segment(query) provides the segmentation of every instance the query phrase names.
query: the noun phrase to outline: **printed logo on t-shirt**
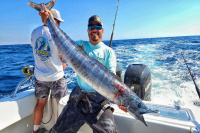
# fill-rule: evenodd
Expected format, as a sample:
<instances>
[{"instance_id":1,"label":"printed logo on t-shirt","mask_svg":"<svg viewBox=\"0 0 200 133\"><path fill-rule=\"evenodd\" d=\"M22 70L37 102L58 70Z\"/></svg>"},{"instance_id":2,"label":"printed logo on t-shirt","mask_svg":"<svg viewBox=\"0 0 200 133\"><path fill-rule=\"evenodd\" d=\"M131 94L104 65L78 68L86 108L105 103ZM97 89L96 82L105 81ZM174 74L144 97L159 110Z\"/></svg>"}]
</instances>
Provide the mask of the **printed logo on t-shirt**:
<instances>
[{"instance_id":1,"label":"printed logo on t-shirt","mask_svg":"<svg viewBox=\"0 0 200 133\"><path fill-rule=\"evenodd\" d=\"M104 60L105 62L105 58L97 57L97 60Z\"/></svg>"},{"instance_id":2,"label":"printed logo on t-shirt","mask_svg":"<svg viewBox=\"0 0 200 133\"><path fill-rule=\"evenodd\" d=\"M50 46L47 39L44 37L39 37L36 39L35 46L36 55L38 55L41 60L41 61L45 61L49 59L50 56L51 58L51 52L50 54L51 49L50 51Z\"/></svg>"}]
</instances>

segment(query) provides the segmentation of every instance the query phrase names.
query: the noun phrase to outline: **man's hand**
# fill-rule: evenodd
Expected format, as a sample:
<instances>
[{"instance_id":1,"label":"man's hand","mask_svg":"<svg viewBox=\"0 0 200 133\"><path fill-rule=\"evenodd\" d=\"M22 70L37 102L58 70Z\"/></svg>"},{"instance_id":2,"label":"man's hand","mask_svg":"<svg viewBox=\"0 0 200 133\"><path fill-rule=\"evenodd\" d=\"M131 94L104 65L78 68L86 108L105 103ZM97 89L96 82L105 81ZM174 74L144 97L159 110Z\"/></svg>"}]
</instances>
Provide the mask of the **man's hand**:
<instances>
[{"instance_id":1,"label":"man's hand","mask_svg":"<svg viewBox=\"0 0 200 133\"><path fill-rule=\"evenodd\" d=\"M40 11L39 14L41 17L43 23L47 26L47 25L46 21L49 16L54 20L52 13L48 10L44 10L46 11Z\"/></svg>"},{"instance_id":2,"label":"man's hand","mask_svg":"<svg viewBox=\"0 0 200 133\"><path fill-rule=\"evenodd\" d=\"M128 112L125 106L121 105L119 106L118 104L118 107L122 110L127 113Z\"/></svg>"}]
</instances>

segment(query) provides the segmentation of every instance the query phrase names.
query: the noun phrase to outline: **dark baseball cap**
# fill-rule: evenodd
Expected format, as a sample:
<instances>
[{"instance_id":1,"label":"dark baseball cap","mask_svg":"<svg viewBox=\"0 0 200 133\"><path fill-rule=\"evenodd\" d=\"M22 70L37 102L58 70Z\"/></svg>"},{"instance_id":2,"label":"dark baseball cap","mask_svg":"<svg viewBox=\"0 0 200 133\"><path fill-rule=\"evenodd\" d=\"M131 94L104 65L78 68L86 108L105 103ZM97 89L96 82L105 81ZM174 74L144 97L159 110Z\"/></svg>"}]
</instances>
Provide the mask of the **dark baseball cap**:
<instances>
[{"instance_id":1,"label":"dark baseball cap","mask_svg":"<svg viewBox=\"0 0 200 133\"><path fill-rule=\"evenodd\" d=\"M88 27L92 22L96 22L99 23L102 27L103 25L102 21L100 17L96 15L94 15L90 17L88 21Z\"/></svg>"}]
</instances>

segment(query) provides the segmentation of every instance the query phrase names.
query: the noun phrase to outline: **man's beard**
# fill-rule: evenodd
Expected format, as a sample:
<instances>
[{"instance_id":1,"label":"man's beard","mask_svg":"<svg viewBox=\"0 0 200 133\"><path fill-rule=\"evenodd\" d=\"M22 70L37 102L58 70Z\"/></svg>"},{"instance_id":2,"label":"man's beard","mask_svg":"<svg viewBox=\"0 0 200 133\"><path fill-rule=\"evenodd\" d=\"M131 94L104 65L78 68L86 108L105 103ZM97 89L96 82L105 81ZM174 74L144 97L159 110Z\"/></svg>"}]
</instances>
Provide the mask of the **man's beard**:
<instances>
[{"instance_id":1,"label":"man's beard","mask_svg":"<svg viewBox=\"0 0 200 133\"><path fill-rule=\"evenodd\" d=\"M97 35L96 34L94 38L94 35L91 35L91 40L95 42L99 41L101 38L101 36Z\"/></svg>"}]
</instances>

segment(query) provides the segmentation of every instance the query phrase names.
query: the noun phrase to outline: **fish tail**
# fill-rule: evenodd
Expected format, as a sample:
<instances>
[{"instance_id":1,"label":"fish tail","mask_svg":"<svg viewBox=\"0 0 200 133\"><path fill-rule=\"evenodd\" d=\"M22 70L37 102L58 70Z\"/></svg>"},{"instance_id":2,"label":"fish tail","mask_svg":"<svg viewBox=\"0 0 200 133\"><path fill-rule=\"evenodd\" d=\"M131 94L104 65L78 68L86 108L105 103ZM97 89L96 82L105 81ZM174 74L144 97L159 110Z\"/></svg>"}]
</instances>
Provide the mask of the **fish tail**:
<instances>
[{"instance_id":1,"label":"fish tail","mask_svg":"<svg viewBox=\"0 0 200 133\"><path fill-rule=\"evenodd\" d=\"M37 4L28 0L29 1L28 5L39 11L42 11L44 9L42 5L45 5L46 9L51 10L51 9L54 5L56 1L57 0L53 0L46 4Z\"/></svg>"}]
</instances>

